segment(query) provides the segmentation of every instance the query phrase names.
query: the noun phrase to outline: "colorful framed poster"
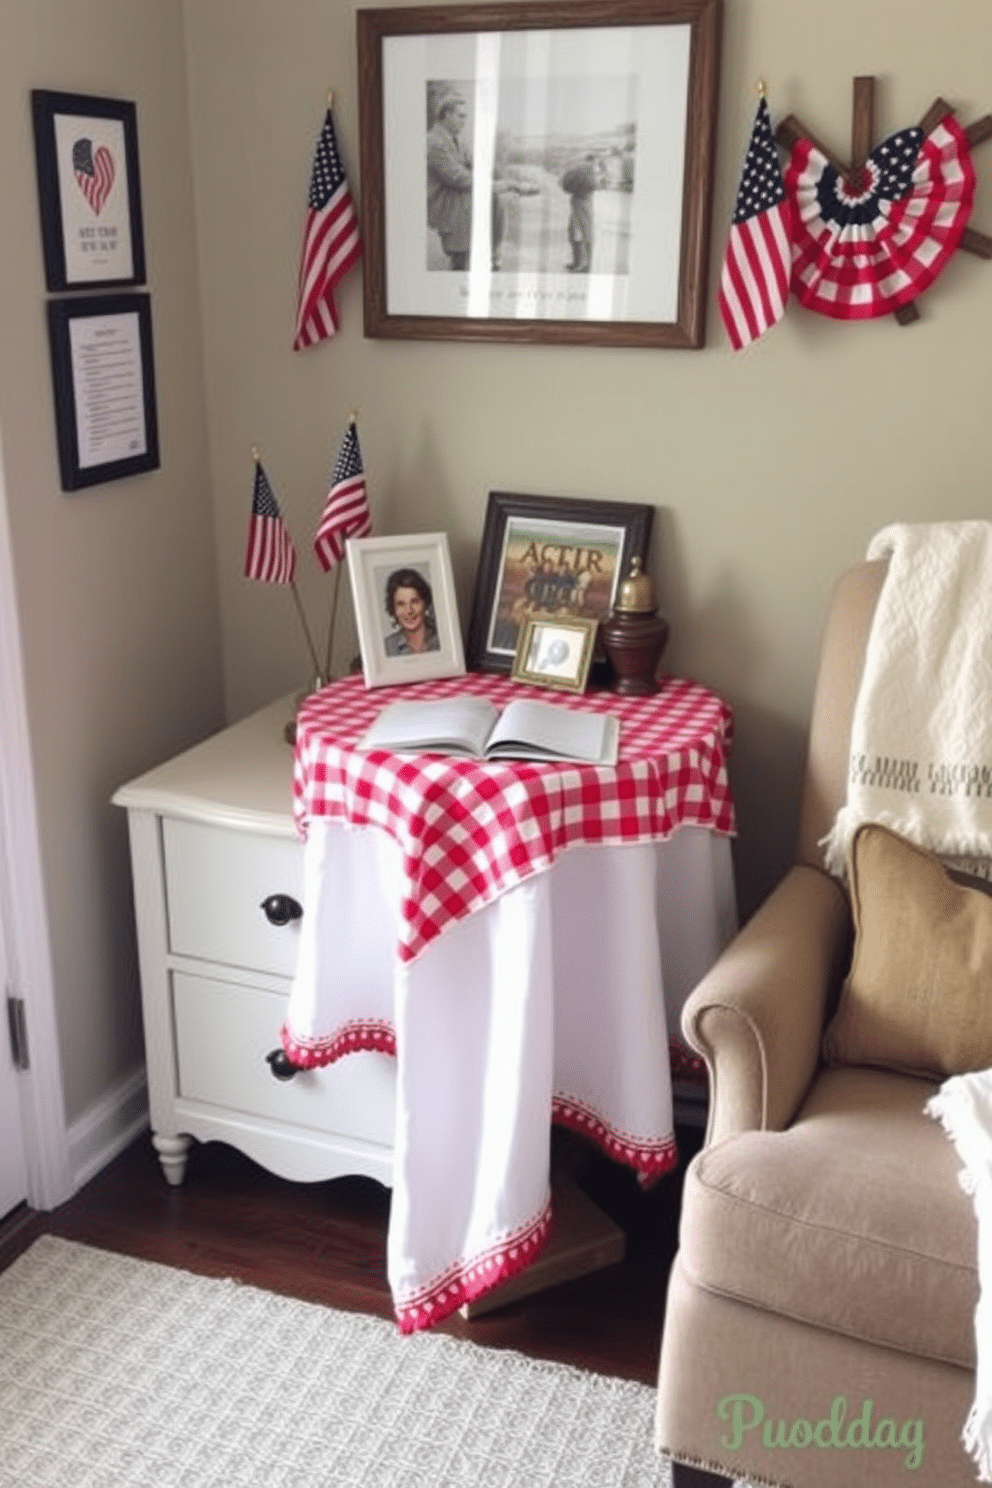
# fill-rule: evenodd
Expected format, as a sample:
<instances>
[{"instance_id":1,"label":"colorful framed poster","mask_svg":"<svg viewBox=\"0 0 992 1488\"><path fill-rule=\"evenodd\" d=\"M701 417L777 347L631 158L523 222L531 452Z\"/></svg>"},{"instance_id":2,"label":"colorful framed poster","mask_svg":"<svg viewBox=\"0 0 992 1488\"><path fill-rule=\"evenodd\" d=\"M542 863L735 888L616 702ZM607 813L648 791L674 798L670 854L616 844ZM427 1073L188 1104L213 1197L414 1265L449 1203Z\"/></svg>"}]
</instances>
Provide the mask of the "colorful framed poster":
<instances>
[{"instance_id":1,"label":"colorful framed poster","mask_svg":"<svg viewBox=\"0 0 992 1488\"><path fill-rule=\"evenodd\" d=\"M488 502L467 645L468 666L481 671L511 672L524 622L532 616L604 620L611 611L618 588L635 554L646 560L654 510L651 505L490 492Z\"/></svg>"},{"instance_id":2,"label":"colorful framed poster","mask_svg":"<svg viewBox=\"0 0 992 1488\"><path fill-rule=\"evenodd\" d=\"M135 105L131 102L35 89L31 94L46 283L50 293L89 288L134 286L146 282Z\"/></svg>"}]
</instances>

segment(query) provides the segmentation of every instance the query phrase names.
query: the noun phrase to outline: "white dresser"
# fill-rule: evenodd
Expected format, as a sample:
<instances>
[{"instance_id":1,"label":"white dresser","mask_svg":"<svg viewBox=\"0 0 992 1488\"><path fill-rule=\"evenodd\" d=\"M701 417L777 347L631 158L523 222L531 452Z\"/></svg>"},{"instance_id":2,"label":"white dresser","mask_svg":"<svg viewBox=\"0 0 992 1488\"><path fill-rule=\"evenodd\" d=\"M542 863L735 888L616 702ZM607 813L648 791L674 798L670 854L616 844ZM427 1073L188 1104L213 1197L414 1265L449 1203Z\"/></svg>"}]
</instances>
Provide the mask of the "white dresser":
<instances>
[{"instance_id":1,"label":"white dresser","mask_svg":"<svg viewBox=\"0 0 992 1488\"><path fill-rule=\"evenodd\" d=\"M279 1077L279 1032L296 960L303 895L303 848L292 823L292 752L283 735L293 704L285 698L124 786L112 798L128 812L153 1142L169 1183L181 1183L191 1140L224 1140L283 1178L312 1182L355 1172L391 1183L395 1085L394 1061L386 1054L359 1052L326 1068Z\"/></svg>"}]
</instances>

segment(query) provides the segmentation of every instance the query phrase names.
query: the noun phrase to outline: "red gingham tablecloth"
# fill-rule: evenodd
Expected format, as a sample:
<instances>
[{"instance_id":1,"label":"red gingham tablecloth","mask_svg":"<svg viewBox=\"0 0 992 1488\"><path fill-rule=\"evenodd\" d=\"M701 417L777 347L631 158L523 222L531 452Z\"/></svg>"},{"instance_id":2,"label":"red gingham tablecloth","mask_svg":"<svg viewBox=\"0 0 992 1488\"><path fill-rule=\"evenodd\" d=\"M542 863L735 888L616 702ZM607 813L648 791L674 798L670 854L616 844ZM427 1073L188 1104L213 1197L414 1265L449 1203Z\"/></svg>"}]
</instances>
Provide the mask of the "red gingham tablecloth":
<instances>
[{"instance_id":1,"label":"red gingham tablecloth","mask_svg":"<svg viewBox=\"0 0 992 1488\"><path fill-rule=\"evenodd\" d=\"M563 850L575 844L619 844L666 839L681 826L694 825L731 836L736 828L726 759L733 727L730 707L705 687L687 680L666 679L657 695L630 699L605 690L576 695L541 689L542 699L566 708L614 713L620 721L620 759L612 767L516 761L488 762L439 755L399 756L382 751L360 752L353 747L384 706L396 700L434 699L469 694L489 698L499 710L517 696L535 696L535 689L494 674L470 673L448 679L368 690L358 675L335 681L303 701L297 716L294 768L294 813L301 836L310 818L323 816L388 831L402 848L405 878L398 956L410 962L449 925L473 913L531 875L549 867Z\"/></svg>"}]
</instances>

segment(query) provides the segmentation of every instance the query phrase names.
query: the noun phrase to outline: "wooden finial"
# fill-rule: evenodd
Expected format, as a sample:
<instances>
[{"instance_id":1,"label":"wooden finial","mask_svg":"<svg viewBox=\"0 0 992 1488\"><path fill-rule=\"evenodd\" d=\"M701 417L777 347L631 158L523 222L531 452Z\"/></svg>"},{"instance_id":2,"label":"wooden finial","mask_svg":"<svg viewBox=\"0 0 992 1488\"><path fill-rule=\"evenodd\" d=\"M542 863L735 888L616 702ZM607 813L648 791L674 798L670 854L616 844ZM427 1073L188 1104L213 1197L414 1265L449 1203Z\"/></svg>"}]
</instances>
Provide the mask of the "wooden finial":
<instances>
[{"instance_id":1,"label":"wooden finial","mask_svg":"<svg viewBox=\"0 0 992 1488\"><path fill-rule=\"evenodd\" d=\"M255 463L260 463L260 453L257 445L251 445L251 455Z\"/></svg>"},{"instance_id":2,"label":"wooden finial","mask_svg":"<svg viewBox=\"0 0 992 1488\"><path fill-rule=\"evenodd\" d=\"M327 95L327 108L330 110L333 104L334 93L333 89L329 89Z\"/></svg>"},{"instance_id":3,"label":"wooden finial","mask_svg":"<svg viewBox=\"0 0 992 1488\"><path fill-rule=\"evenodd\" d=\"M766 85L764 79L759 78L756 85L757 91L760 98L764 98L766 95Z\"/></svg>"},{"instance_id":4,"label":"wooden finial","mask_svg":"<svg viewBox=\"0 0 992 1488\"><path fill-rule=\"evenodd\" d=\"M357 424L359 409L356 407L352 409L349 418L349 424L353 426Z\"/></svg>"}]
</instances>

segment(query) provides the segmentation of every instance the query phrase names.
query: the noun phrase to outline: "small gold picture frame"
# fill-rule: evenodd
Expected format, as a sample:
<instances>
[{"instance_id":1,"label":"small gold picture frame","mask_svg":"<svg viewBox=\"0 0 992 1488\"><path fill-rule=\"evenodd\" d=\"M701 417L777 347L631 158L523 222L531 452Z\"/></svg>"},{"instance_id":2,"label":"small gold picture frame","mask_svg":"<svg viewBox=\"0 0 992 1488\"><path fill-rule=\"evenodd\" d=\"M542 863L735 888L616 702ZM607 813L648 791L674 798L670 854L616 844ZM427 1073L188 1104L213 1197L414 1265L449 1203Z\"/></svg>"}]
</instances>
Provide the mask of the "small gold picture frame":
<instances>
[{"instance_id":1,"label":"small gold picture frame","mask_svg":"<svg viewBox=\"0 0 992 1488\"><path fill-rule=\"evenodd\" d=\"M599 620L586 617L562 617L534 615L526 618L522 624L511 674L513 680L530 684L580 693L585 691L599 626Z\"/></svg>"}]
</instances>

